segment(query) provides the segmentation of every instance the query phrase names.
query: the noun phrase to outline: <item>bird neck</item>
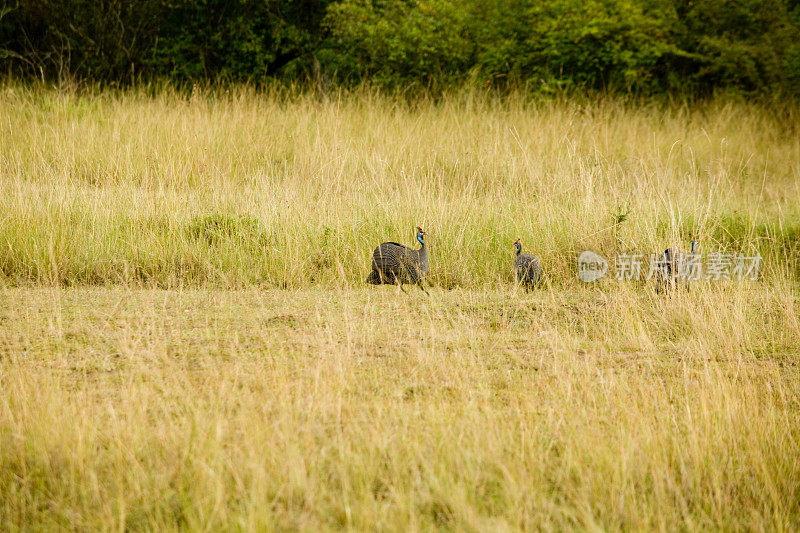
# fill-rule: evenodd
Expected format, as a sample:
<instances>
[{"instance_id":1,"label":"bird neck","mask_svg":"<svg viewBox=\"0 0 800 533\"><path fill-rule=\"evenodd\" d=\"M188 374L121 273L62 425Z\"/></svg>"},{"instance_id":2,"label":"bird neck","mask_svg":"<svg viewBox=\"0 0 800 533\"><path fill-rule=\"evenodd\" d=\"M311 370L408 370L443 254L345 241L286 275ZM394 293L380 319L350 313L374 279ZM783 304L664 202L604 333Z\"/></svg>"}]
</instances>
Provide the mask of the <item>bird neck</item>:
<instances>
[{"instance_id":1,"label":"bird neck","mask_svg":"<svg viewBox=\"0 0 800 533\"><path fill-rule=\"evenodd\" d=\"M423 249L425 246L424 238L421 234L417 234L416 239L417 237L417 240L421 245Z\"/></svg>"},{"instance_id":2,"label":"bird neck","mask_svg":"<svg viewBox=\"0 0 800 533\"><path fill-rule=\"evenodd\" d=\"M521 251L521 247L520 245L516 245L516 255L520 255Z\"/></svg>"}]
</instances>

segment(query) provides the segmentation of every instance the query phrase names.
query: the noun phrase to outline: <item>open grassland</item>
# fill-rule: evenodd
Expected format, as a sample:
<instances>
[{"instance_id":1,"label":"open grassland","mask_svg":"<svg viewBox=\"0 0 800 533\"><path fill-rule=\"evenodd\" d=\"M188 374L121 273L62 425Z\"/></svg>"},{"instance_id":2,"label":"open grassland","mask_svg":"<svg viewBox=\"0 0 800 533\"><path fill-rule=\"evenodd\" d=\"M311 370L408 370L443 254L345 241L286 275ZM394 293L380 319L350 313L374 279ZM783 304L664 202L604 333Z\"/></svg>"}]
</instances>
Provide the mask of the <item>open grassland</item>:
<instances>
[{"instance_id":1,"label":"open grassland","mask_svg":"<svg viewBox=\"0 0 800 533\"><path fill-rule=\"evenodd\" d=\"M575 252L590 247L608 255L621 250L657 251L695 232L701 235L704 249L754 252L756 246L774 268L785 268L783 260L800 235L800 138L796 108L775 110L718 101L695 109L644 107L614 101L530 103L521 97L502 100L466 93L437 102L406 104L366 93L319 100L312 96L259 95L249 92L148 96L143 93L101 93L87 96L4 87L0 101L0 214L0 273L7 282L191 284L209 283L230 288L253 284L288 287L363 280L371 248L386 238L411 242L415 224L430 232L433 283L449 288L509 279L509 256L517 236L547 264L553 283L573 281ZM612 229L612 212L631 210L627 221Z\"/></svg>"},{"instance_id":2,"label":"open grassland","mask_svg":"<svg viewBox=\"0 0 800 533\"><path fill-rule=\"evenodd\" d=\"M715 101L694 106L633 104L615 100L533 102L516 95L501 99L464 91L435 101L403 102L369 93L323 96L237 91L71 93L6 85L0 91L0 529L469 529L800 529L800 307L797 296L800 241L800 138L797 109ZM699 234L701 250L763 256L759 281L695 283L690 291L659 298L647 284L607 279L589 287L576 280L575 253L588 248L610 257L621 252L649 253ZM417 223L430 233L432 295L364 285L372 247L386 239L410 243ZM517 237L542 260L546 276L541 288L527 294L511 282L512 243Z\"/></svg>"}]
</instances>

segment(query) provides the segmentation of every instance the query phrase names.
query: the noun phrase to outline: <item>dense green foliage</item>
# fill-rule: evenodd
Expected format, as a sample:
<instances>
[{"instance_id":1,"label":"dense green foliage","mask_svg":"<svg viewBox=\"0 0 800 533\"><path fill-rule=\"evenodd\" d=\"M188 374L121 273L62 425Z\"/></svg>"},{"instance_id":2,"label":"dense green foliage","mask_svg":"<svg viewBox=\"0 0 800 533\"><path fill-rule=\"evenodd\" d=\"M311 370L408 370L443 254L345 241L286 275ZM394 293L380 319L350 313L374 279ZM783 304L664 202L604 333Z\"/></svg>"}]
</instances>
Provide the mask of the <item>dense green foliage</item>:
<instances>
[{"instance_id":1,"label":"dense green foliage","mask_svg":"<svg viewBox=\"0 0 800 533\"><path fill-rule=\"evenodd\" d=\"M33 76L51 79L69 77L115 83L162 79L180 82L219 79L260 83L269 78L345 83L370 82L389 87L439 87L466 82L497 86L522 85L541 92L568 86L643 92L680 92L700 94L719 88L793 96L800 90L800 6L793 0L353 0L12 0L0 9L0 72L14 76Z\"/></svg>"}]
</instances>

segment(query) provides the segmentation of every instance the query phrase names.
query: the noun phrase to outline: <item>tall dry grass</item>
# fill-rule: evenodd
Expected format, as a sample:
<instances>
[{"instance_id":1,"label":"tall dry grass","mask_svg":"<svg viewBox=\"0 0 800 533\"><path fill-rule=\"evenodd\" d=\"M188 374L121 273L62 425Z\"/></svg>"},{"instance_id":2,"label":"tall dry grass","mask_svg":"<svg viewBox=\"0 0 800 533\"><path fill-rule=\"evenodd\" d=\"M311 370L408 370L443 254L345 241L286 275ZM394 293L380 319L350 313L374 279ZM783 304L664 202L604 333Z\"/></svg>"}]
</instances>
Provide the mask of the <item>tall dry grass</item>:
<instances>
[{"instance_id":1,"label":"tall dry grass","mask_svg":"<svg viewBox=\"0 0 800 533\"><path fill-rule=\"evenodd\" d=\"M294 287L363 279L371 249L383 239L410 241L417 223L430 232L433 282L448 287L478 285L508 278L508 257L517 236L549 265L555 280L573 278L574 253L588 246L609 254L619 250L655 251L698 232L707 251L727 247L752 254L755 246L780 263L797 240L800 145L792 122L758 106L718 101L695 108L642 106L611 99L579 104L554 101L532 102L519 96L501 99L465 91L436 102L403 103L367 91L325 98L257 93L244 89L187 95L166 92L150 97L143 91L78 94L5 86L0 104L5 140L0 147L3 223L0 227L0 269L6 282L40 281L68 283L135 282L172 286L182 281L232 287L254 283ZM621 227L613 228L613 212L630 207L632 213Z\"/></svg>"},{"instance_id":2,"label":"tall dry grass","mask_svg":"<svg viewBox=\"0 0 800 533\"><path fill-rule=\"evenodd\" d=\"M245 529L518 530L533 529L800 529L800 397L797 262L800 141L790 105L777 111L749 103L718 100L689 107L614 100L546 101L463 92L435 101L402 102L367 91L322 97L240 89L194 92L69 92L5 85L0 95L0 529ZM761 252L763 269L758 282L703 282L664 298L643 284L608 279L588 287L575 279L575 253L589 247L609 257L621 251L653 252L688 238L699 233L702 251ZM386 238L410 242L416 223L430 232L432 296L364 285L371 248ZM541 259L547 275L542 288L526 294L510 282L511 243L518 237Z\"/></svg>"}]
</instances>

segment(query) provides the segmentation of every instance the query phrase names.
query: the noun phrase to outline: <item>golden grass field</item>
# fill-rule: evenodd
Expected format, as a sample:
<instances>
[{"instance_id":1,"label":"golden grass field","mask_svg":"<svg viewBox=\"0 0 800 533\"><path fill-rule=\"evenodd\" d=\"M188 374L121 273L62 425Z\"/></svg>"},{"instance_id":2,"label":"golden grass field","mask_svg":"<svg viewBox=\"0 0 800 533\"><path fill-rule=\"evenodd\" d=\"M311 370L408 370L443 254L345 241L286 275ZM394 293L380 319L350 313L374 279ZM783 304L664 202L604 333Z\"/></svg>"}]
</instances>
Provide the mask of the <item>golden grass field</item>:
<instances>
[{"instance_id":1,"label":"golden grass field","mask_svg":"<svg viewBox=\"0 0 800 533\"><path fill-rule=\"evenodd\" d=\"M403 100L366 90L325 95L247 89L83 91L0 84L0 530L471 530L797 530L800 526L800 261L800 112L791 105L768 105L720 98L690 105L601 98L541 100L458 90L439 99ZM763 258L758 281L701 281L671 295L656 295L651 283L605 279L589 286L577 280L576 254L590 248L610 258L621 252L655 253L673 244L687 249L690 234L700 235L700 252L759 253ZM365 285L372 248L385 239L411 244L415 224L429 232L431 294ZM517 238L541 260L546 279L529 293L512 282L513 241Z\"/></svg>"}]
</instances>

